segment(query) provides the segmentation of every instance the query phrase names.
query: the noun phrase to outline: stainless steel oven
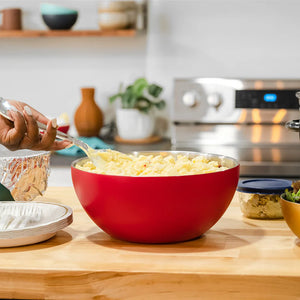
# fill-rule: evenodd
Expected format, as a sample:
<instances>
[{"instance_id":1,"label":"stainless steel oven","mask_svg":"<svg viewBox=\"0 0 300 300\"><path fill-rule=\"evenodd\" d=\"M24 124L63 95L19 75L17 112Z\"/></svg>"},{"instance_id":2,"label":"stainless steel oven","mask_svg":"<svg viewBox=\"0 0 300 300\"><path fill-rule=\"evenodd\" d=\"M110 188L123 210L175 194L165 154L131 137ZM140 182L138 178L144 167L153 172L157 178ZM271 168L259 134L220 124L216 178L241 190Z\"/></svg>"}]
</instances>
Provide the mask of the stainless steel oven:
<instances>
[{"instance_id":1,"label":"stainless steel oven","mask_svg":"<svg viewBox=\"0 0 300 300\"><path fill-rule=\"evenodd\" d=\"M172 123L171 134L172 148L179 150L194 150L226 155L238 159L241 165L241 176L300 177L300 148L299 135L285 127L285 123L290 120L299 119L299 104L295 94L300 88L300 80L274 79L240 79L218 78L193 78L189 79L174 79L174 100L172 106L171 119Z\"/></svg>"}]
</instances>

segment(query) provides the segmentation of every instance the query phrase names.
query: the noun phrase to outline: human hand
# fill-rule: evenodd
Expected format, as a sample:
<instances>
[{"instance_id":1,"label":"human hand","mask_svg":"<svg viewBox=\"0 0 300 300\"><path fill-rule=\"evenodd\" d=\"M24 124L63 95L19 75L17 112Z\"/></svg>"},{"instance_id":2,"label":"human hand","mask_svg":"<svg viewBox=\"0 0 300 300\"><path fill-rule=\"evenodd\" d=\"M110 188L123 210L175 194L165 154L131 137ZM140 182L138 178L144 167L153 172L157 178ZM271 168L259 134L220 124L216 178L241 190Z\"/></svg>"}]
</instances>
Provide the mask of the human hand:
<instances>
[{"instance_id":1,"label":"human hand","mask_svg":"<svg viewBox=\"0 0 300 300\"><path fill-rule=\"evenodd\" d=\"M38 150L52 150L54 151L63 149L72 144L71 142L66 140L60 141L55 140L56 136L57 124L56 119L50 120L38 111L26 104L27 103L11 100L7 101L16 108L16 111L13 110L9 111L10 116L13 122L0 115L0 143L11 150L25 149ZM36 120L48 126L46 130L43 134L40 134Z\"/></svg>"}]
</instances>

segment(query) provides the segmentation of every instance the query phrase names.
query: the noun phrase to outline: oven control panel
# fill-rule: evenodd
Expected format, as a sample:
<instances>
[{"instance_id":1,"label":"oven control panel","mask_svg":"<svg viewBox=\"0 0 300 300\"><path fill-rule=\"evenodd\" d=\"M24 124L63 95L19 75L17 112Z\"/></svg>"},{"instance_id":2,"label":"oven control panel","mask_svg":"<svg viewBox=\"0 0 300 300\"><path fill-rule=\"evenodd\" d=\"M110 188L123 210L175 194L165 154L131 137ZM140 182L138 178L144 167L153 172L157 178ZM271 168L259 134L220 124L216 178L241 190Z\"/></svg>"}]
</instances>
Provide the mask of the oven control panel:
<instances>
[{"instance_id":1,"label":"oven control panel","mask_svg":"<svg viewBox=\"0 0 300 300\"><path fill-rule=\"evenodd\" d=\"M298 109L299 107L298 99L295 96L297 89L288 89L284 90L237 90L235 94L235 108L248 108L252 109L256 108L261 109Z\"/></svg>"},{"instance_id":2,"label":"oven control panel","mask_svg":"<svg viewBox=\"0 0 300 300\"><path fill-rule=\"evenodd\" d=\"M257 122L258 119L265 123L272 123L275 119L277 123L299 118L299 105L298 100L295 95L297 91L300 91L300 80L275 79L271 80L259 79L237 79L215 78L193 78L191 79L175 79L174 90L174 102L172 108L172 121L176 122L193 123L248 123ZM253 110L260 117L253 120ZM280 118L276 117L280 111Z\"/></svg>"}]
</instances>

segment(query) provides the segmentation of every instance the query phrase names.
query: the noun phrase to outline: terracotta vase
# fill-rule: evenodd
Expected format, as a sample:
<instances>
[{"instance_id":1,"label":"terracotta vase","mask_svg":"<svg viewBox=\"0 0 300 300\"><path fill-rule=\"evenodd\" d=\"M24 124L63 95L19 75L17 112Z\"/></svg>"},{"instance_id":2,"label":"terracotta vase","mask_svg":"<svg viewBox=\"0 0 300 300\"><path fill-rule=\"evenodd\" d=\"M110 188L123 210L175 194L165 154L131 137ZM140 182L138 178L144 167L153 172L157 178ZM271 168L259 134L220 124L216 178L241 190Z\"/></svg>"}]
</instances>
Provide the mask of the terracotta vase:
<instances>
[{"instance_id":1,"label":"terracotta vase","mask_svg":"<svg viewBox=\"0 0 300 300\"><path fill-rule=\"evenodd\" d=\"M79 136L91 137L92 136L99 136L99 132L103 125L103 114L100 108L96 103L94 98L95 90L94 88L81 88L82 101L79 106L76 110L74 117L74 123Z\"/></svg>"}]
</instances>

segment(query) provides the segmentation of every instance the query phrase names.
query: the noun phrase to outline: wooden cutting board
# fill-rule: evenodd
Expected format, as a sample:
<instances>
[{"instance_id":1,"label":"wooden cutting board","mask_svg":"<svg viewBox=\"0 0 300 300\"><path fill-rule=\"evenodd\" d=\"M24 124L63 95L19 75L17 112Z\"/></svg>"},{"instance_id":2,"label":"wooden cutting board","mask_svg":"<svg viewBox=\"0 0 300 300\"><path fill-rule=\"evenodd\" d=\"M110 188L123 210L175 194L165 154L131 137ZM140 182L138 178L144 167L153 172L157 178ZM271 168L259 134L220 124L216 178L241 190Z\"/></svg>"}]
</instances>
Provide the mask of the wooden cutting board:
<instances>
[{"instance_id":1,"label":"wooden cutting board","mask_svg":"<svg viewBox=\"0 0 300 300\"><path fill-rule=\"evenodd\" d=\"M74 220L72 224L47 241L34 245L0 249L0 298L39 299L127 299L270 299L300 299L300 242L289 229L284 220L267 221L242 218L238 203L234 200L220 221L201 238L182 243L161 245L147 245L130 243L112 239L92 222L81 207L72 187L49 187L44 197L38 197L37 201L61 203L72 207Z\"/></svg>"}]
</instances>

